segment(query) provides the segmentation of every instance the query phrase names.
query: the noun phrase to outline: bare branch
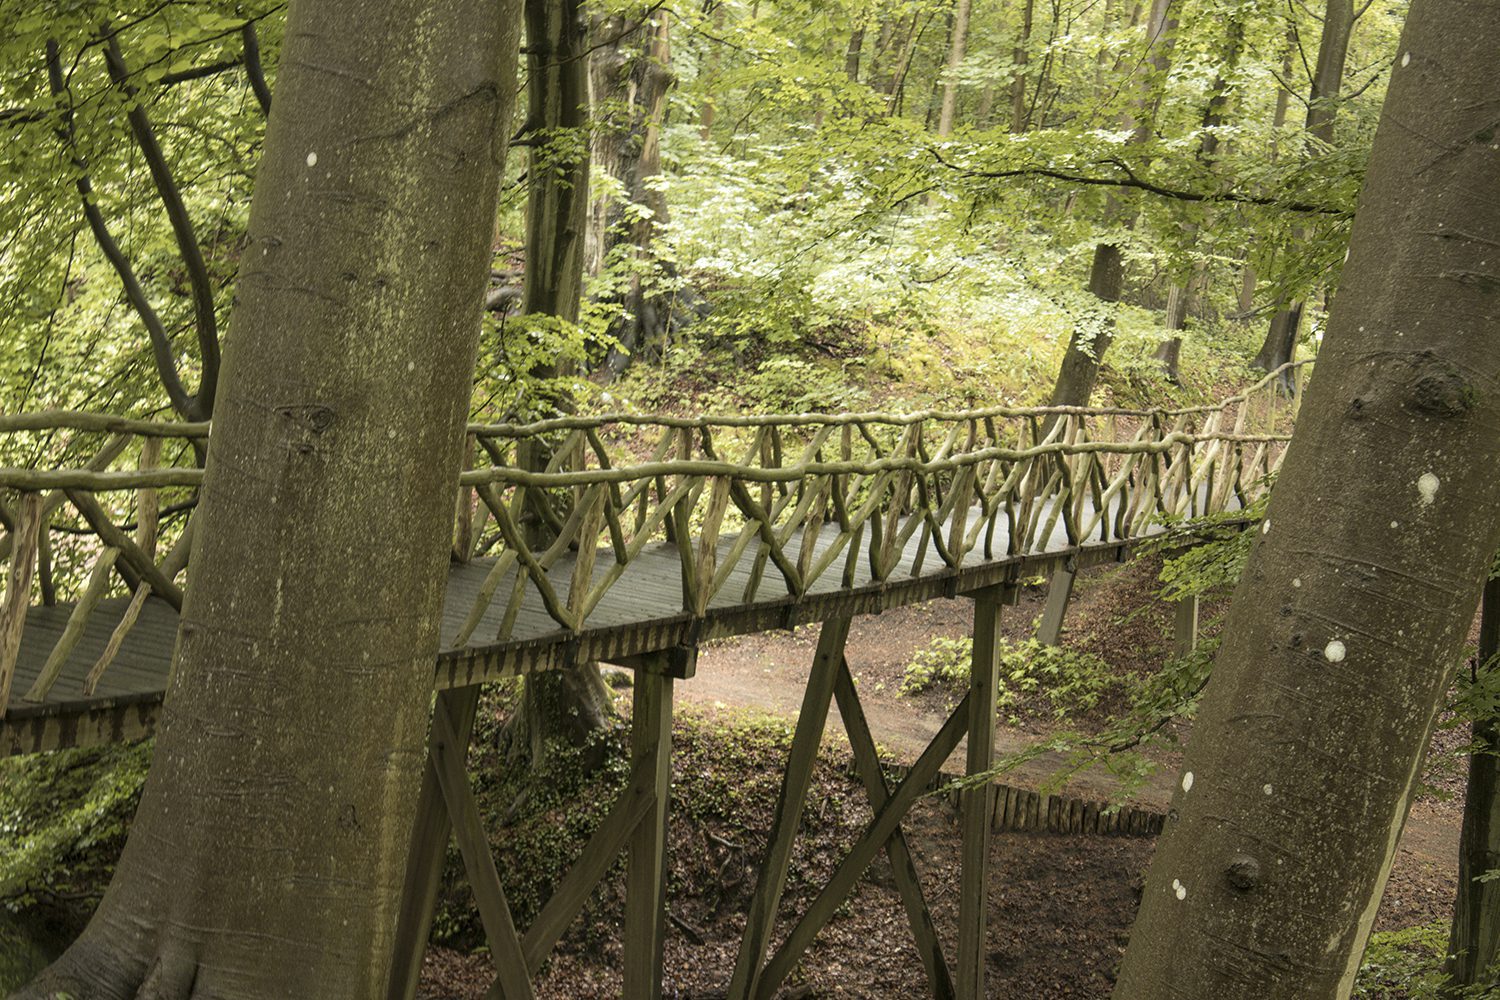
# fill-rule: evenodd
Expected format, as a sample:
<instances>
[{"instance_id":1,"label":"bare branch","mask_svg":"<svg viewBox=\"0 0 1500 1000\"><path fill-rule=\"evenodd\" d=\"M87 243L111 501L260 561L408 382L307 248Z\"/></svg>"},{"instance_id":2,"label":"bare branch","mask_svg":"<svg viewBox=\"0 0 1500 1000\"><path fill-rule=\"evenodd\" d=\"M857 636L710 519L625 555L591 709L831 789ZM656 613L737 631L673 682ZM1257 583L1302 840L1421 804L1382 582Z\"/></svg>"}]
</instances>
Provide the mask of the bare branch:
<instances>
[{"instance_id":1,"label":"bare branch","mask_svg":"<svg viewBox=\"0 0 1500 1000\"><path fill-rule=\"evenodd\" d=\"M261 58L256 25L254 21L248 21L241 29L244 53L244 63L251 87L264 114L268 116L270 112L272 96L264 74Z\"/></svg>"},{"instance_id":2,"label":"bare branch","mask_svg":"<svg viewBox=\"0 0 1500 1000\"><path fill-rule=\"evenodd\" d=\"M1104 164L1120 170L1123 176L1111 177L1090 177L1039 166L993 171L969 169L946 161L936 149L929 148L929 152L942 166L969 177L997 179L1037 176L1083 185L1136 189L1159 196L1182 201L1203 203L1222 202L1270 207L1295 212L1346 217L1353 211L1330 206L1243 194L1235 191L1199 192L1167 188L1137 176L1120 160L1109 160Z\"/></svg>"},{"instance_id":3,"label":"bare branch","mask_svg":"<svg viewBox=\"0 0 1500 1000\"><path fill-rule=\"evenodd\" d=\"M198 394L194 399L196 419L206 418L212 413L219 367L219 350L213 284L182 197L159 143L143 103L137 99L137 92L129 81L129 73L115 35L111 35L105 49L106 62L111 78L131 100L127 118L133 135L143 155L172 228L189 277L194 304L195 322L203 372Z\"/></svg>"},{"instance_id":4,"label":"bare branch","mask_svg":"<svg viewBox=\"0 0 1500 1000\"><path fill-rule=\"evenodd\" d=\"M56 131L68 152L77 174L75 185L82 201L85 217L96 242L120 279L127 299L147 330L159 378L173 406L183 417L189 417L195 409L195 402L184 387L174 358L170 339L161 320L140 283L129 261L112 235L99 207L86 164L77 151L70 108L62 105L65 95L70 98L64 79L57 41L48 39L46 57L51 94L63 109Z\"/></svg>"}]
</instances>

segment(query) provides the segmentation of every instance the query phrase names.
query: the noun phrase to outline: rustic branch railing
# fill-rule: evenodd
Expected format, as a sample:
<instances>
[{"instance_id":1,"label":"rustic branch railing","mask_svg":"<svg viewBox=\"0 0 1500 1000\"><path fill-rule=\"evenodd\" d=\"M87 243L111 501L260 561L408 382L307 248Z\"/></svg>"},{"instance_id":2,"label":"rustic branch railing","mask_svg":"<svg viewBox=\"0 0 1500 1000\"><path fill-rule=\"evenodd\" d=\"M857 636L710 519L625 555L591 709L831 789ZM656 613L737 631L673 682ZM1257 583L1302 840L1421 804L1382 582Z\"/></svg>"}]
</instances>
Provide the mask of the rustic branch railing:
<instances>
[{"instance_id":1,"label":"rustic branch railing","mask_svg":"<svg viewBox=\"0 0 1500 1000\"><path fill-rule=\"evenodd\" d=\"M713 602L752 604L763 598L768 572L779 578L776 598L800 598L810 590L884 581L1029 554L1062 537L1069 546L1132 539L1163 520L1215 514L1254 501L1278 466L1287 434L1277 432L1275 375L1221 404L1174 410L997 407L965 412L762 415L688 418L623 414L471 427L455 520L454 559L493 561L463 625L445 641L454 648L506 642L530 588L560 630L577 633L648 546L668 546L681 562L681 611L700 617ZM0 612L0 705L6 704L35 581L44 604L57 603L60 585L73 601L71 618L24 700L43 701L103 596L117 584L133 596L81 692L91 693L149 596L179 608L209 425L129 420L96 414L55 412L0 417L0 454L17 466L0 468L0 558L11 557ZM16 455L61 454L51 468L21 467ZM501 608L493 635L478 631Z\"/></svg>"}]
</instances>

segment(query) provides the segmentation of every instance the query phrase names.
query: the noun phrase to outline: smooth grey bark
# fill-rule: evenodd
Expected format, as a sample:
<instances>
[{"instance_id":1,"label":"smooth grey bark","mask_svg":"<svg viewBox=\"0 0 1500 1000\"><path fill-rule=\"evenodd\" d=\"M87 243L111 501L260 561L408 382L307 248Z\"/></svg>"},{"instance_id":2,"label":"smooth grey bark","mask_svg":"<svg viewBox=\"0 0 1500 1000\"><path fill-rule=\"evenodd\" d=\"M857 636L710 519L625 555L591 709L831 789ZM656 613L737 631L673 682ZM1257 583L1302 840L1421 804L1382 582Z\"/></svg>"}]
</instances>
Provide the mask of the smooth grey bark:
<instances>
[{"instance_id":1,"label":"smooth grey bark","mask_svg":"<svg viewBox=\"0 0 1500 1000\"><path fill-rule=\"evenodd\" d=\"M258 174L200 506L192 572L152 767L117 873L84 935L21 998L262 1000L268 997L364 1000L382 993L423 753L460 458L518 46L518 19L493 2L451 0L439 9L415 0L293 0L266 147Z\"/></svg>"},{"instance_id":2,"label":"smooth grey bark","mask_svg":"<svg viewBox=\"0 0 1500 1000\"><path fill-rule=\"evenodd\" d=\"M1414 0L1378 133L1344 278L1293 441L1233 603L1114 994L1122 1000L1323 1000L1348 998L1397 846L1438 706L1472 622L1475 597L1500 545L1500 359L1499 260L1500 215L1489 109L1464 97L1500 89L1500 29L1488 0Z\"/></svg>"},{"instance_id":3,"label":"smooth grey bark","mask_svg":"<svg viewBox=\"0 0 1500 1000\"><path fill-rule=\"evenodd\" d=\"M1500 881L1477 881L1483 874L1500 868L1500 719L1489 717L1474 720L1471 739L1478 749L1469 757L1458 869L1458 883L1445 970L1455 991L1478 984L1500 985L1492 970L1500 954ZM1481 622L1476 675L1495 670L1495 658L1500 652L1500 578L1485 582L1481 605Z\"/></svg>"}]
</instances>

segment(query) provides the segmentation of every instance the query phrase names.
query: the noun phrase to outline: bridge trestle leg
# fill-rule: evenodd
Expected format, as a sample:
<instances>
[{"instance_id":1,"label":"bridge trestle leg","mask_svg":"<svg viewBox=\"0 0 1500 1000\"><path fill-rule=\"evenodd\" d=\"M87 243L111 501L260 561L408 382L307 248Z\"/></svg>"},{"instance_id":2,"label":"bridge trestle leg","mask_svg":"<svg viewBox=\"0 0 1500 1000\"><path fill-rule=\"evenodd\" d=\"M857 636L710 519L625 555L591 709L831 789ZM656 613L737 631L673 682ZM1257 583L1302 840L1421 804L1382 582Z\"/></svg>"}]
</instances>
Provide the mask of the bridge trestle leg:
<instances>
[{"instance_id":1,"label":"bridge trestle leg","mask_svg":"<svg viewBox=\"0 0 1500 1000\"><path fill-rule=\"evenodd\" d=\"M904 832L898 824L885 844L885 851L891 866L893 880L901 897L913 938L925 969L932 997L936 1000L953 1000L954 990L950 970L937 933ZM877 748L867 722L847 660L841 660L834 693L851 746L856 771L865 789L873 814L878 816L886 809L892 795L879 760Z\"/></svg>"},{"instance_id":2,"label":"bridge trestle leg","mask_svg":"<svg viewBox=\"0 0 1500 1000\"><path fill-rule=\"evenodd\" d=\"M1045 646L1057 646L1060 641L1060 636L1077 576L1076 564L1070 559L1055 569L1050 581L1043 613L1036 635L1037 642Z\"/></svg>"},{"instance_id":3,"label":"bridge trestle leg","mask_svg":"<svg viewBox=\"0 0 1500 1000\"><path fill-rule=\"evenodd\" d=\"M408 856L404 888L398 918L391 974L386 995L389 1000L412 1000L416 994L422 963L431 930L451 826L435 770L429 761L424 769ZM479 687L468 687L438 692L435 711L445 713L457 740L456 751L466 754L478 700Z\"/></svg>"},{"instance_id":4,"label":"bridge trestle leg","mask_svg":"<svg viewBox=\"0 0 1500 1000\"><path fill-rule=\"evenodd\" d=\"M961 797L962 858L957 958L959 1000L982 1000L985 995L985 966L987 951L987 909L994 785L989 781L963 790ZM966 775L982 774L993 766L1000 659L1000 626L1003 605L1014 602L1015 584L1004 584L976 592L971 671L968 699L967 754Z\"/></svg>"},{"instance_id":5,"label":"bridge trestle leg","mask_svg":"<svg viewBox=\"0 0 1500 1000\"><path fill-rule=\"evenodd\" d=\"M632 726L632 761L648 776L652 794L650 807L628 840L624 932L624 997L628 1000L660 1000L662 993L662 970L666 920L667 828L671 789L670 753L673 715L674 675L691 675L691 668L674 670L665 662L657 669L637 669L635 677ZM688 649L682 653L690 657L695 653Z\"/></svg>"}]
</instances>

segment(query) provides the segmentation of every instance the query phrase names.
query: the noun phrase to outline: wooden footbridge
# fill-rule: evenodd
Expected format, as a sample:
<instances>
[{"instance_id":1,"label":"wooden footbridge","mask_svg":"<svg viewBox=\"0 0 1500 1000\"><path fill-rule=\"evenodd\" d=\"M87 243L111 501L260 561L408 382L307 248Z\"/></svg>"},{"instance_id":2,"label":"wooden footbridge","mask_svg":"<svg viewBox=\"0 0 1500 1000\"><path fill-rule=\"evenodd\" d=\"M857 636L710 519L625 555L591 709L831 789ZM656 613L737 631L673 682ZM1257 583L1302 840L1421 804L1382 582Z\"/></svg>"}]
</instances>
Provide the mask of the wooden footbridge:
<instances>
[{"instance_id":1,"label":"wooden footbridge","mask_svg":"<svg viewBox=\"0 0 1500 1000\"><path fill-rule=\"evenodd\" d=\"M969 412L679 418L633 415L562 418L524 425L472 425L457 506L427 771L413 839L390 997L413 996L449 835L459 843L497 971L491 997L530 998L532 977L622 851L628 856L623 996L659 997L665 916L664 878L674 684L691 679L700 641L821 621L823 625L728 997L771 998L880 852L887 854L934 996L983 996L986 873L994 794L983 786L963 792L963 889L953 967L937 936L900 825L905 814L966 737L968 774L992 766L1000 615L1023 577L1054 572L1050 627L1058 626L1074 572L1087 564L1115 559L1168 524L1235 510L1260 497L1281 458L1273 378L1217 406L1174 410L997 407ZM0 752L15 754L141 738L152 732L162 703L184 590L191 585L193 514L211 436L208 424L157 423L78 413L0 416L0 557L10 557L0 616ZM514 928L464 770L480 682L602 660L635 669L631 780L589 845L530 928ZM881 770L843 650L852 616L957 595L976 601L971 689L904 778L892 788ZM813 763L831 703L838 703L874 817L824 890L783 936L773 933Z\"/></svg>"}]
</instances>

